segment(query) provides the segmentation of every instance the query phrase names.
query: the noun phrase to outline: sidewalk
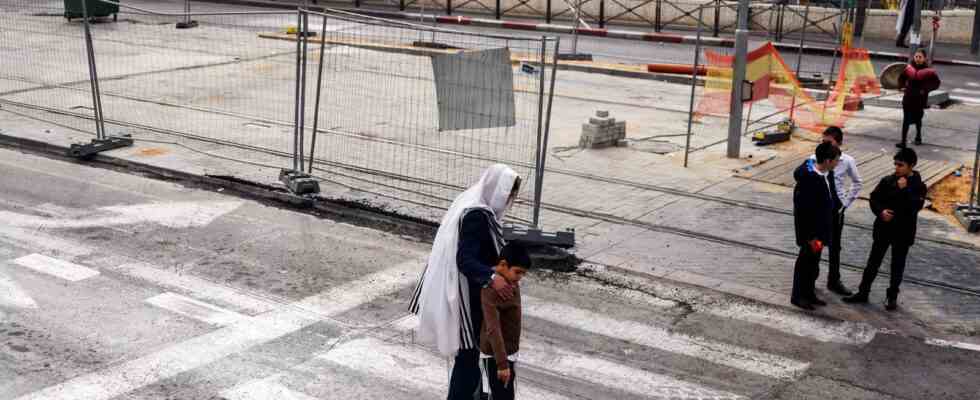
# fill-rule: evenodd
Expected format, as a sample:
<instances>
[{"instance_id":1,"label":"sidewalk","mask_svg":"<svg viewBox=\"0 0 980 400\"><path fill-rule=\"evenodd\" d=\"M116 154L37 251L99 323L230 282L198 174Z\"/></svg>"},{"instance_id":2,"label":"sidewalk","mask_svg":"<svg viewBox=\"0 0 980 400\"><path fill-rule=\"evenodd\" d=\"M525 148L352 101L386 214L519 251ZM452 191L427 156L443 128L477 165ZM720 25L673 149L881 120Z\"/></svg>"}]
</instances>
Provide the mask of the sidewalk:
<instances>
[{"instance_id":1,"label":"sidewalk","mask_svg":"<svg viewBox=\"0 0 980 400\"><path fill-rule=\"evenodd\" d=\"M441 24L566 34L573 34L573 27L565 24L545 23L538 19L514 17L510 16L500 20L493 19L486 16L459 12L455 15L435 15L431 13L402 12L391 8L360 8L338 7L345 10L389 19L417 21L421 23L432 23L435 16L435 22ZM668 30L656 32L636 26L611 25L604 28L593 27L576 29L580 35L643 41L649 42L695 44L698 40L694 32L679 30ZM970 54L968 45L936 43L934 64L980 67L980 55ZM903 62L908 60L908 49L897 48L893 41L867 39L861 44L866 48L873 59ZM214 3L237 4L255 6L286 8L296 8L294 3L271 0L207 0ZM712 37L707 33L702 36L702 45L717 47L735 47L732 35L724 34L720 37ZM805 54L832 55L839 49L825 45L803 45ZM789 39L774 44L777 49L797 52L800 44Z\"/></svg>"}]
</instances>

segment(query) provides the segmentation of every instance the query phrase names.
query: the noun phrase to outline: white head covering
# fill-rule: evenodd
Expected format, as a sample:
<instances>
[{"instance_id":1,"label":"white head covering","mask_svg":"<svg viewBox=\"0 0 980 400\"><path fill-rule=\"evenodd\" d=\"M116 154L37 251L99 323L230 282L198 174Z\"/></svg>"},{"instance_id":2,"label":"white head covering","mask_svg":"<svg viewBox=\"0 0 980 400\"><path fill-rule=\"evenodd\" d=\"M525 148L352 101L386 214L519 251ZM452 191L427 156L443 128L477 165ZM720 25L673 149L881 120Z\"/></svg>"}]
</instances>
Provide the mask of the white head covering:
<instances>
[{"instance_id":1,"label":"white head covering","mask_svg":"<svg viewBox=\"0 0 980 400\"><path fill-rule=\"evenodd\" d=\"M425 342L435 343L440 353L448 357L455 355L460 348L470 348L475 346L475 340L466 329L460 329L469 318L469 286L465 278L462 279L457 265L457 256L461 223L466 213L475 209L481 209L490 212L498 224L502 221L509 205L508 200L518 175L508 165L496 164L486 169L478 182L456 198L445 215L438 230L426 268L413 297L411 308L420 317L419 339Z\"/></svg>"}]
</instances>

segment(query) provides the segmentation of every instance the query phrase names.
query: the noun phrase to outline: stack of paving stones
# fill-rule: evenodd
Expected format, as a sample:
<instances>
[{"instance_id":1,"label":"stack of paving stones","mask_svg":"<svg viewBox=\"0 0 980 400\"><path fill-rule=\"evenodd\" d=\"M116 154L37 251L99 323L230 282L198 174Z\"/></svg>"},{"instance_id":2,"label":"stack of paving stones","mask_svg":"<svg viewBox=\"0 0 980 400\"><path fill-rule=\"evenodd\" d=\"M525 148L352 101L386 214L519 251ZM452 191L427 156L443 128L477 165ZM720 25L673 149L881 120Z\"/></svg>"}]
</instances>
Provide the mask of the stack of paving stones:
<instances>
[{"instance_id":1,"label":"stack of paving stones","mask_svg":"<svg viewBox=\"0 0 980 400\"><path fill-rule=\"evenodd\" d=\"M625 146L629 144L626 140L626 121L617 121L609 116L609 111L601 110L596 112L595 117L590 117L589 122L583 125L579 145L580 148L590 148L595 149L616 146Z\"/></svg>"}]
</instances>

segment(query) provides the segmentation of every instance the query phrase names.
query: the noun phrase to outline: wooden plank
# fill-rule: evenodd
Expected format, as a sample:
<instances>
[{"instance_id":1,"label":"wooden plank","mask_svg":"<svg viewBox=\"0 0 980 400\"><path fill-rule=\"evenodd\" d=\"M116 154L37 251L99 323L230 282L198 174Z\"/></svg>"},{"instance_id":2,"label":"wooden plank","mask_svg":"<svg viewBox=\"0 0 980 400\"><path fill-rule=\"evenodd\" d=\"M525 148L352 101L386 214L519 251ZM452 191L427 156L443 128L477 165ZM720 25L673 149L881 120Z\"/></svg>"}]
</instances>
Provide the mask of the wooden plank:
<instances>
[{"instance_id":1,"label":"wooden plank","mask_svg":"<svg viewBox=\"0 0 980 400\"><path fill-rule=\"evenodd\" d=\"M804 154L797 154L786 162L776 167L770 169L764 173L759 174L756 179L761 181L765 181L769 182L778 180L780 176L787 174L791 174L808 156Z\"/></svg>"},{"instance_id":2,"label":"wooden plank","mask_svg":"<svg viewBox=\"0 0 980 400\"><path fill-rule=\"evenodd\" d=\"M785 157L780 158L776 161L771 161L756 168L750 173L743 175L745 177L755 180L759 180L763 175L771 172L775 169L782 167L794 161L799 156L795 155L788 155Z\"/></svg>"}]
</instances>

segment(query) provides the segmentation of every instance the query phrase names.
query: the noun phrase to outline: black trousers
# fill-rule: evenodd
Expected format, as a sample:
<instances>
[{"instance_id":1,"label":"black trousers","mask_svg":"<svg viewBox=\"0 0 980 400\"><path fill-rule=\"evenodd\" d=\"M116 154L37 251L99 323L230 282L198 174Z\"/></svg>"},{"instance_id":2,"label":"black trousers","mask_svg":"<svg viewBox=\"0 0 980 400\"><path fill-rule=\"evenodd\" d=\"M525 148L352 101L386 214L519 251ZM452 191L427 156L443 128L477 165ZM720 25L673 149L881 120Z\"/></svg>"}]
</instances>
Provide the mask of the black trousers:
<instances>
[{"instance_id":1,"label":"black trousers","mask_svg":"<svg viewBox=\"0 0 980 400\"><path fill-rule=\"evenodd\" d=\"M840 270L840 261L842 232L844 224L844 212L843 210L834 218L834 225L832 241L829 247L829 252L828 277L827 281L828 285L837 282L841 281Z\"/></svg>"},{"instance_id":2,"label":"black trousers","mask_svg":"<svg viewBox=\"0 0 980 400\"><path fill-rule=\"evenodd\" d=\"M904 44L907 36L913 24L914 20L914 5L911 0L904 11L904 16L903 23L901 27L900 31L896 39L896 44L900 45Z\"/></svg>"},{"instance_id":3,"label":"black trousers","mask_svg":"<svg viewBox=\"0 0 980 400\"><path fill-rule=\"evenodd\" d=\"M511 379L506 385L497 377L497 364L495 358L485 358L484 365L490 387L490 400L514 400L515 396L515 382L516 378L515 365L514 361L508 361L511 374Z\"/></svg>"},{"instance_id":4,"label":"black trousers","mask_svg":"<svg viewBox=\"0 0 980 400\"><path fill-rule=\"evenodd\" d=\"M472 337L476 342L474 348L459 351L456 356L450 380L448 400L471 400L478 399L482 390L482 379L480 369L480 359L479 340L483 319L479 288L470 286L470 312L472 327Z\"/></svg>"},{"instance_id":5,"label":"black trousers","mask_svg":"<svg viewBox=\"0 0 980 400\"><path fill-rule=\"evenodd\" d=\"M916 128L916 138L921 140L922 128L922 121L924 114L924 110L917 107L905 107L903 111L902 138L901 142L906 144L909 128L914 124Z\"/></svg>"},{"instance_id":6,"label":"black trousers","mask_svg":"<svg viewBox=\"0 0 980 400\"><path fill-rule=\"evenodd\" d=\"M815 283L819 274L819 263L821 256L821 252L813 253L808 244L801 247L795 266L791 300L796 301L811 301L816 298L815 287Z\"/></svg>"},{"instance_id":7,"label":"black trousers","mask_svg":"<svg viewBox=\"0 0 980 400\"><path fill-rule=\"evenodd\" d=\"M859 289L861 293L869 293L872 285L877 276L880 266L889 247L892 247L892 252L890 278L890 285L887 291L887 296L892 299L897 298L899 291L899 287L902 281L906 264L907 257L910 247L909 245L896 245L883 241L874 241L872 247L867 266L864 271L861 283Z\"/></svg>"}]
</instances>

